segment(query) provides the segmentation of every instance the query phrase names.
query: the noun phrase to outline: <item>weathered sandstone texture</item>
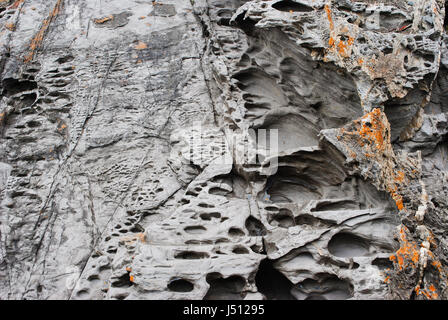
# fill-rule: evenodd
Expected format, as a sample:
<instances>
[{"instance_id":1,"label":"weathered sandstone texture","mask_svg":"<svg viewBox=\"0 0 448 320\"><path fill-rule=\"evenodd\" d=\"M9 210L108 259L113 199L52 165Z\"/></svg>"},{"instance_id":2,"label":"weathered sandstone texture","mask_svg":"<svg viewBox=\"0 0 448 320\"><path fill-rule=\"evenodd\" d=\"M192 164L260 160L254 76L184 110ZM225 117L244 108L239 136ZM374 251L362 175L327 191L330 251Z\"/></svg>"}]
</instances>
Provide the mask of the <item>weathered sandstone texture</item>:
<instances>
[{"instance_id":1,"label":"weathered sandstone texture","mask_svg":"<svg viewBox=\"0 0 448 320\"><path fill-rule=\"evenodd\" d=\"M448 299L448 55L444 0L158 0L0 0L0 299ZM265 141L252 132L267 134Z\"/></svg>"}]
</instances>

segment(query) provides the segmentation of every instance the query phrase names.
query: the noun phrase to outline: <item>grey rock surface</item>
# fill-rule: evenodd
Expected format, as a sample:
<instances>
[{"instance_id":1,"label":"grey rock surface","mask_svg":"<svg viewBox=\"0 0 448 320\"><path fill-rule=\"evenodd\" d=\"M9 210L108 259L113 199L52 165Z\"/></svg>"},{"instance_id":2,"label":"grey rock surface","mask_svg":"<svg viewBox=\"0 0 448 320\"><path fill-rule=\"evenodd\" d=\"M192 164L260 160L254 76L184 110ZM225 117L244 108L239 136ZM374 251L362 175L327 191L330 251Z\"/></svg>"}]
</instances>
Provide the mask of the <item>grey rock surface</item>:
<instances>
[{"instance_id":1,"label":"grey rock surface","mask_svg":"<svg viewBox=\"0 0 448 320\"><path fill-rule=\"evenodd\" d=\"M448 299L448 226L448 122L448 56L444 0L358 0L165 0L154 2L147 0L0 0L0 299Z\"/></svg>"}]
</instances>

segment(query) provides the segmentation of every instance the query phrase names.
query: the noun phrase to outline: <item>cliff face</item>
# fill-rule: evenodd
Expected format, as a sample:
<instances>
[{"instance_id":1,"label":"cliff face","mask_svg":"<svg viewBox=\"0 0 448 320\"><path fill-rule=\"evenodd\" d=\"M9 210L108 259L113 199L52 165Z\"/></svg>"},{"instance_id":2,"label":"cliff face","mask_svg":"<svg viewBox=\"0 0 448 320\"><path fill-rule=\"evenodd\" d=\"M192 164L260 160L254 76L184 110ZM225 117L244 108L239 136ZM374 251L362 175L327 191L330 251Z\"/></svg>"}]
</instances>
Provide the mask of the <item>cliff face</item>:
<instances>
[{"instance_id":1,"label":"cliff face","mask_svg":"<svg viewBox=\"0 0 448 320\"><path fill-rule=\"evenodd\" d=\"M448 85L448 58L444 0L391 1L349 0L163 0L159 2L128 0L0 0L1 99L0 111L0 299L442 299L447 299L448 231L448 145L447 141Z\"/></svg>"}]
</instances>

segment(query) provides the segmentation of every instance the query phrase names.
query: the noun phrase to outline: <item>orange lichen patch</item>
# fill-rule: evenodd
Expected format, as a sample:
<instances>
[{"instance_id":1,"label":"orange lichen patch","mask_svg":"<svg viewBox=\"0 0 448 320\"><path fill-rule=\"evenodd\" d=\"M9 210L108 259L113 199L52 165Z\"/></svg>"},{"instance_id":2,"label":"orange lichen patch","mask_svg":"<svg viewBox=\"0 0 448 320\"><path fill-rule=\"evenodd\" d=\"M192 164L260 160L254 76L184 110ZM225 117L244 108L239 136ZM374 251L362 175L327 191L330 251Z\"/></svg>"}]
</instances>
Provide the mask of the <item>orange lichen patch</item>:
<instances>
[{"instance_id":1,"label":"orange lichen patch","mask_svg":"<svg viewBox=\"0 0 448 320\"><path fill-rule=\"evenodd\" d=\"M329 45L329 49L339 55L340 57L345 58L349 57L351 54L351 48L354 44L354 37L348 35L348 39L346 40L346 36L351 30L345 25L340 26L339 30L335 30L335 24L332 15L331 9L328 4L324 7L329 23L330 34Z\"/></svg>"},{"instance_id":2,"label":"orange lichen patch","mask_svg":"<svg viewBox=\"0 0 448 320\"><path fill-rule=\"evenodd\" d=\"M440 277L443 278L445 274L444 270L440 261L439 260L435 260L430 264L433 266L438 270L439 274Z\"/></svg>"},{"instance_id":3,"label":"orange lichen patch","mask_svg":"<svg viewBox=\"0 0 448 320\"><path fill-rule=\"evenodd\" d=\"M413 241L408 241L406 235L408 231L406 227L402 226L400 230L400 235L399 239L401 245L398 251L392 256L389 259L395 263L397 263L400 270L402 270L408 267L414 268L414 269L418 267L419 257L419 252L417 244Z\"/></svg>"},{"instance_id":4,"label":"orange lichen patch","mask_svg":"<svg viewBox=\"0 0 448 320\"><path fill-rule=\"evenodd\" d=\"M420 295L420 287L421 286L417 285L414 290L415 290L416 294L419 295Z\"/></svg>"},{"instance_id":5,"label":"orange lichen patch","mask_svg":"<svg viewBox=\"0 0 448 320\"><path fill-rule=\"evenodd\" d=\"M57 0L55 5L47 18L47 19L44 20L40 29L38 32L33 38L30 45L30 51L25 57L24 62L26 63L32 60L34 56L36 51L41 45L44 39L45 35L49 28L52 22L59 13L61 8L63 4L63 0Z\"/></svg>"},{"instance_id":6,"label":"orange lichen patch","mask_svg":"<svg viewBox=\"0 0 448 320\"><path fill-rule=\"evenodd\" d=\"M393 183L391 183L386 189L391 195L392 198L395 202L397 207L400 211L404 209L403 200L402 196L398 194L397 189L398 191L398 187Z\"/></svg>"},{"instance_id":7,"label":"orange lichen patch","mask_svg":"<svg viewBox=\"0 0 448 320\"><path fill-rule=\"evenodd\" d=\"M126 267L126 271L129 272L133 271L132 270L132 268L130 267Z\"/></svg>"},{"instance_id":8,"label":"orange lichen patch","mask_svg":"<svg viewBox=\"0 0 448 320\"><path fill-rule=\"evenodd\" d=\"M394 198L396 205L398 209L399 211L400 209L400 211L404 209L403 201L401 196L397 195L396 198Z\"/></svg>"},{"instance_id":9,"label":"orange lichen patch","mask_svg":"<svg viewBox=\"0 0 448 320\"><path fill-rule=\"evenodd\" d=\"M352 122L350 131L344 128L340 129L337 139L345 144L346 155L352 157L351 152L355 149L358 158L366 160L373 165L377 162L381 164L375 176L371 175L369 176L378 180L381 184L381 188L389 193L395 202L397 207L400 211L405 209L403 198L400 192L399 186L403 185L408 175L413 175L408 171L413 168L403 167L397 160L390 142L390 127L386 116L378 107L359 119Z\"/></svg>"},{"instance_id":10,"label":"orange lichen patch","mask_svg":"<svg viewBox=\"0 0 448 320\"><path fill-rule=\"evenodd\" d=\"M427 241L430 243L431 247L436 248L437 248L437 244L434 237L433 233L430 231L429 230L430 235L428 236Z\"/></svg>"},{"instance_id":11,"label":"orange lichen patch","mask_svg":"<svg viewBox=\"0 0 448 320\"><path fill-rule=\"evenodd\" d=\"M361 65L364 63L364 60L361 58L358 59L358 64Z\"/></svg>"},{"instance_id":12,"label":"orange lichen patch","mask_svg":"<svg viewBox=\"0 0 448 320\"><path fill-rule=\"evenodd\" d=\"M349 37L347 41L347 43L350 47L351 46L354 44L354 40L356 40L352 37Z\"/></svg>"},{"instance_id":13,"label":"orange lichen patch","mask_svg":"<svg viewBox=\"0 0 448 320\"><path fill-rule=\"evenodd\" d=\"M94 22L97 24L102 24L106 22L114 19L114 16L112 15L108 15L110 16L103 17L98 19L94 19Z\"/></svg>"},{"instance_id":14,"label":"orange lichen patch","mask_svg":"<svg viewBox=\"0 0 448 320\"><path fill-rule=\"evenodd\" d=\"M326 3L324 10L325 8L325 11L327 15L328 20L330 24L330 30L333 31L334 29L334 22L332 18L332 15L330 6L327 4Z\"/></svg>"},{"instance_id":15,"label":"orange lichen patch","mask_svg":"<svg viewBox=\"0 0 448 320\"><path fill-rule=\"evenodd\" d=\"M14 31L15 29L15 24L10 22L11 23L6 23L5 26L5 28L11 31Z\"/></svg>"},{"instance_id":16,"label":"orange lichen patch","mask_svg":"<svg viewBox=\"0 0 448 320\"><path fill-rule=\"evenodd\" d=\"M398 171L395 179L398 183L402 183L403 182L405 177L405 173L402 171Z\"/></svg>"},{"instance_id":17,"label":"orange lichen patch","mask_svg":"<svg viewBox=\"0 0 448 320\"><path fill-rule=\"evenodd\" d=\"M58 129L59 132L61 132L68 127L67 126L67 125L63 123Z\"/></svg>"},{"instance_id":18,"label":"orange lichen patch","mask_svg":"<svg viewBox=\"0 0 448 320\"><path fill-rule=\"evenodd\" d=\"M141 41L139 41L134 47L134 49L139 50L143 50L147 48L147 44Z\"/></svg>"},{"instance_id":19,"label":"orange lichen patch","mask_svg":"<svg viewBox=\"0 0 448 320\"><path fill-rule=\"evenodd\" d=\"M362 117L361 120L362 125L359 131L359 135L369 143L375 145L379 151L384 151L385 147L384 134L385 128L384 124L382 120L382 113L380 109L376 108L371 112Z\"/></svg>"},{"instance_id":20,"label":"orange lichen patch","mask_svg":"<svg viewBox=\"0 0 448 320\"><path fill-rule=\"evenodd\" d=\"M351 55L348 52L348 45L343 41L339 41L337 46L339 55L345 58L345 57L349 57Z\"/></svg>"},{"instance_id":21,"label":"orange lichen patch","mask_svg":"<svg viewBox=\"0 0 448 320\"><path fill-rule=\"evenodd\" d=\"M431 284L429 287L429 289L422 289L419 284L414 289L417 295L424 295L426 298L431 300L436 299L438 298L438 294L437 294L435 286Z\"/></svg>"},{"instance_id":22,"label":"orange lichen patch","mask_svg":"<svg viewBox=\"0 0 448 320\"><path fill-rule=\"evenodd\" d=\"M141 16L137 19L142 20L146 18L146 16Z\"/></svg>"},{"instance_id":23,"label":"orange lichen patch","mask_svg":"<svg viewBox=\"0 0 448 320\"><path fill-rule=\"evenodd\" d=\"M437 268L441 268L441 263L438 261L434 261L433 260L432 265Z\"/></svg>"},{"instance_id":24,"label":"orange lichen patch","mask_svg":"<svg viewBox=\"0 0 448 320\"><path fill-rule=\"evenodd\" d=\"M385 283L389 283L390 281L390 276L388 276L383 280Z\"/></svg>"},{"instance_id":25,"label":"orange lichen patch","mask_svg":"<svg viewBox=\"0 0 448 320\"><path fill-rule=\"evenodd\" d=\"M334 24L330 14L329 18L332 26L330 32L330 37L328 43L330 51L337 55L341 58L346 58L350 56L352 52L352 48L354 44L355 38L349 34L350 30L346 25L342 25L338 28L334 30ZM347 37L348 34L348 39Z\"/></svg>"},{"instance_id":26,"label":"orange lichen patch","mask_svg":"<svg viewBox=\"0 0 448 320\"><path fill-rule=\"evenodd\" d=\"M131 275L129 280L131 281L129 282L134 282L134 276Z\"/></svg>"},{"instance_id":27,"label":"orange lichen patch","mask_svg":"<svg viewBox=\"0 0 448 320\"><path fill-rule=\"evenodd\" d=\"M337 47L338 47L338 51L341 55L345 55L345 51L347 47L343 41L339 41Z\"/></svg>"}]
</instances>

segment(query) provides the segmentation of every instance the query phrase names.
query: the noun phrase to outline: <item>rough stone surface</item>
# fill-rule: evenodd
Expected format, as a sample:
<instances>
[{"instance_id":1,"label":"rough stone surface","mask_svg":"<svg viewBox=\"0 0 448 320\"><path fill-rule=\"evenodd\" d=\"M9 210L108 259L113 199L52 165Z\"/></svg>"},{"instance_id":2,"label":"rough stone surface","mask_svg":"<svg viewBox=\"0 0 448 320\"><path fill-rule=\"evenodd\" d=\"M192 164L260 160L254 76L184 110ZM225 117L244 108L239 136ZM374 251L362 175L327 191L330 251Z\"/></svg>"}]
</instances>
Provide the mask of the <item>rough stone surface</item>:
<instances>
[{"instance_id":1,"label":"rough stone surface","mask_svg":"<svg viewBox=\"0 0 448 320\"><path fill-rule=\"evenodd\" d=\"M444 0L268 0L165 0L154 2L147 0L0 0L0 56L1 88L0 113L0 299L448 299L448 225L448 56ZM273 154L269 143L261 146L252 131L270 133L277 129L278 148Z\"/></svg>"}]
</instances>

